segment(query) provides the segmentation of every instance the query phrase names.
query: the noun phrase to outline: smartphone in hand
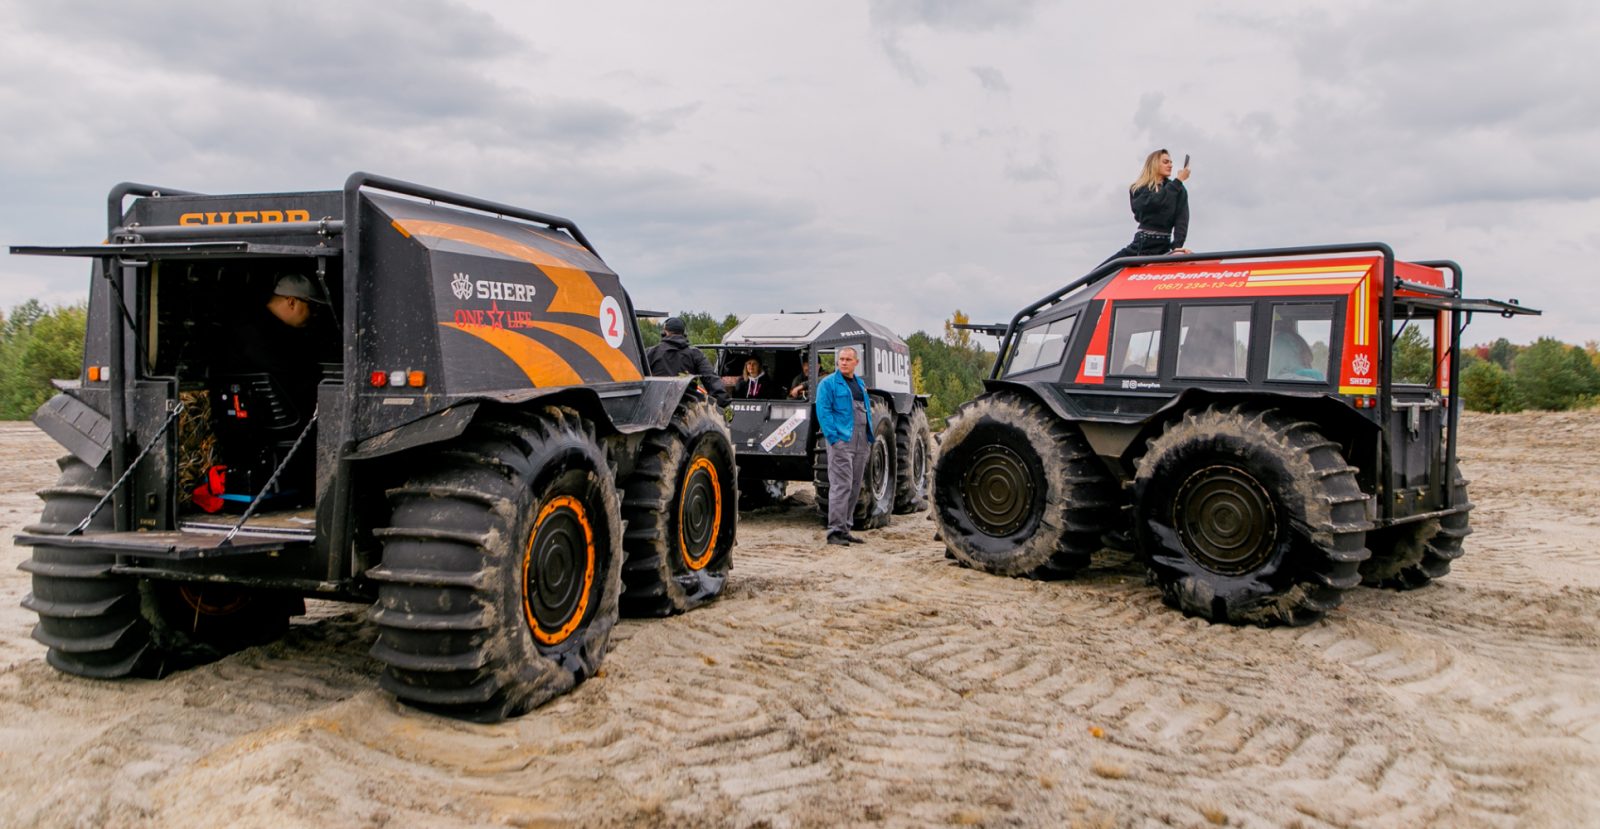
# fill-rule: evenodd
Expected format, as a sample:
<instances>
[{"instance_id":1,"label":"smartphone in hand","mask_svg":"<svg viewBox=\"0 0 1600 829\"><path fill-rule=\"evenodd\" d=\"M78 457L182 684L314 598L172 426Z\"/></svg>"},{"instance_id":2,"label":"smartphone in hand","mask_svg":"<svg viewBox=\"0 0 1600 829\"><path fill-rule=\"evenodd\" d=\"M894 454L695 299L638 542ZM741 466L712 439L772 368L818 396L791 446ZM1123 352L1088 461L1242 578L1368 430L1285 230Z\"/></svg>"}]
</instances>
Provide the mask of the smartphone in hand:
<instances>
[{"instance_id":1,"label":"smartphone in hand","mask_svg":"<svg viewBox=\"0 0 1600 829\"><path fill-rule=\"evenodd\" d=\"M1188 169L1190 165L1190 155L1186 154L1184 158L1183 165L1183 169Z\"/></svg>"}]
</instances>

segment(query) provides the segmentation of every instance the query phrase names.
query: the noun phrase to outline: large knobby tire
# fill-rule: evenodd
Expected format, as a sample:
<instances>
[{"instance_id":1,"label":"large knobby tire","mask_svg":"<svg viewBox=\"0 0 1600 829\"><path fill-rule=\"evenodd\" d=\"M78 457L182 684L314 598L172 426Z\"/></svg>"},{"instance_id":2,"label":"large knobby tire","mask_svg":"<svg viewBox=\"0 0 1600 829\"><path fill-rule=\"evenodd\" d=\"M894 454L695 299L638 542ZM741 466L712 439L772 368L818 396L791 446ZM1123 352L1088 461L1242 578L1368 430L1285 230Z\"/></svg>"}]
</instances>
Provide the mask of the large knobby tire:
<instances>
[{"instance_id":1,"label":"large knobby tire","mask_svg":"<svg viewBox=\"0 0 1600 829\"><path fill-rule=\"evenodd\" d=\"M1360 566L1362 581L1365 585L1401 590L1411 590L1425 586L1450 572L1452 562L1463 554L1463 539L1471 533L1469 514L1474 505L1468 500L1467 481L1459 477L1455 481L1454 503L1459 511L1434 519L1391 527L1369 533L1368 543L1372 556Z\"/></svg>"},{"instance_id":2,"label":"large knobby tire","mask_svg":"<svg viewBox=\"0 0 1600 829\"><path fill-rule=\"evenodd\" d=\"M727 427L715 406L708 400L685 398L666 427L652 432L642 441L633 474L623 484L622 514L626 522L624 544L626 559L622 573L621 611L632 616L664 616L689 610L721 594L731 568L736 532L738 493L733 450Z\"/></svg>"},{"instance_id":3,"label":"large knobby tire","mask_svg":"<svg viewBox=\"0 0 1600 829\"><path fill-rule=\"evenodd\" d=\"M873 403L872 428L867 467L863 476L863 483L853 516L852 528L862 530L882 528L889 525L896 497L895 476L896 457L894 415L888 401L876 397ZM823 523L827 524L829 491L826 440L819 432L817 446L813 454L814 487L816 492L816 508Z\"/></svg>"},{"instance_id":4,"label":"large knobby tire","mask_svg":"<svg viewBox=\"0 0 1600 829\"><path fill-rule=\"evenodd\" d=\"M20 568L32 574L33 590L21 603L40 616L32 636L47 646L47 662L62 672L91 678L160 677L179 669L209 662L246 647L272 641L287 629L289 616L304 611L297 597L228 585L155 581L112 574L116 555L96 550L38 544ZM64 535L73 530L103 496L112 481L107 464L95 470L71 455L57 461L62 473L56 484L38 493L45 503L39 523L27 528L31 533ZM83 533L87 535L112 531L112 512L104 507Z\"/></svg>"},{"instance_id":5,"label":"large knobby tire","mask_svg":"<svg viewBox=\"0 0 1600 829\"><path fill-rule=\"evenodd\" d=\"M909 414L896 420L896 438L895 515L919 512L927 508L932 472L932 438L925 407L915 404Z\"/></svg>"},{"instance_id":6,"label":"large knobby tire","mask_svg":"<svg viewBox=\"0 0 1600 829\"><path fill-rule=\"evenodd\" d=\"M1168 425L1138 461L1135 483L1136 529L1142 555L1169 606L1214 622L1303 625L1314 622L1339 605L1344 592L1360 583L1359 564L1369 556L1365 544L1370 499L1361 490L1338 445L1326 439L1311 422L1298 421L1279 411L1212 407L1189 413Z\"/></svg>"},{"instance_id":7,"label":"large knobby tire","mask_svg":"<svg viewBox=\"0 0 1600 829\"><path fill-rule=\"evenodd\" d=\"M110 574L116 557L111 553L41 544L31 547L31 556L19 566L32 575L32 591L21 603L40 617L32 637L47 646L47 662L62 672L86 677L113 678L133 675L146 663L145 656L151 645L151 629L142 614L138 579ZM95 470L74 456L58 459L60 475L56 484L37 493L44 503L40 521L26 529L31 533L65 535L77 526L106 492L112 482L108 463ZM97 514L85 534L111 532L112 516L109 507Z\"/></svg>"},{"instance_id":8,"label":"large knobby tire","mask_svg":"<svg viewBox=\"0 0 1600 829\"><path fill-rule=\"evenodd\" d=\"M998 575L1055 578L1067 576L1088 565L1117 505L1117 486L1076 425L1061 420L1039 402L1010 392L1000 392L980 397L962 406L950 419L933 472L935 516L949 552L960 563Z\"/></svg>"},{"instance_id":9,"label":"large knobby tire","mask_svg":"<svg viewBox=\"0 0 1600 829\"><path fill-rule=\"evenodd\" d=\"M379 583L379 600L371 615L379 631L371 653L386 665L380 684L404 703L448 716L488 723L519 715L572 688L598 670L618 614L622 545L619 501L612 474L590 424L571 408L544 407L535 413L507 415L474 423L462 437L421 453L407 482L387 492L393 509L389 526L376 531L383 544L383 562L366 574Z\"/></svg>"}]
</instances>

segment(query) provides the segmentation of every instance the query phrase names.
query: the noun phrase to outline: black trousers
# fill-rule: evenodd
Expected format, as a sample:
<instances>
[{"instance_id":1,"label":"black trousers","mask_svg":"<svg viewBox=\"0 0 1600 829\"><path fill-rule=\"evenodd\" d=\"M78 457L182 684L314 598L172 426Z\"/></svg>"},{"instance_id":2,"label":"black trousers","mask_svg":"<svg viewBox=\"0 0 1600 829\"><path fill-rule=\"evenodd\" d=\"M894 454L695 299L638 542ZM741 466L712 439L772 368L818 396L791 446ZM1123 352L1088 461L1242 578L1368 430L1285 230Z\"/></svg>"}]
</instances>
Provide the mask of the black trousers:
<instances>
[{"instance_id":1,"label":"black trousers","mask_svg":"<svg viewBox=\"0 0 1600 829\"><path fill-rule=\"evenodd\" d=\"M1171 241L1171 237L1142 232L1137 232L1129 244L1109 257L1101 263L1125 256L1146 256L1163 255L1171 252L1174 248Z\"/></svg>"}]
</instances>

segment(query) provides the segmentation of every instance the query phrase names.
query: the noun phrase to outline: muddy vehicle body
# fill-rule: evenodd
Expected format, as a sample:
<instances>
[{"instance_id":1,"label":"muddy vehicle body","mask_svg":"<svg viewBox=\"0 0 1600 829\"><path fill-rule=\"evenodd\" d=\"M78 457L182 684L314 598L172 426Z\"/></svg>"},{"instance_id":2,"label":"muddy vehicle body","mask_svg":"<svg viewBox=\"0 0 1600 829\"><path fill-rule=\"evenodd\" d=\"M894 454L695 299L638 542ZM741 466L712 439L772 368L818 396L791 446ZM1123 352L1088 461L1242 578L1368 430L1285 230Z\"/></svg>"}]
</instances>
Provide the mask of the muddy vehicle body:
<instances>
[{"instance_id":1,"label":"muddy vehicle body","mask_svg":"<svg viewBox=\"0 0 1600 829\"><path fill-rule=\"evenodd\" d=\"M874 398L871 454L855 518L856 529L884 527L892 515L925 510L931 470L931 440L926 411L926 397L913 392L909 348L899 336L882 325L848 313L817 313L752 314L711 347L718 351L718 372L727 376L739 375L748 358L758 358L774 381L772 397L734 399L726 411L741 474L740 492L747 506L762 506L781 496L784 482L811 480L816 488L819 511L825 516L828 489L826 455L812 400L818 379L833 370L834 355L843 347L856 348L860 361L857 372ZM799 398L788 395L795 386L805 386Z\"/></svg>"},{"instance_id":2,"label":"muddy vehicle body","mask_svg":"<svg viewBox=\"0 0 1600 829\"><path fill-rule=\"evenodd\" d=\"M944 435L935 473L936 517L953 558L999 575L1070 576L1106 545L1135 550L1170 606L1220 623L1309 624L1339 604L1343 592L1363 583L1407 590L1444 575L1461 552L1471 505L1456 456L1460 335L1472 313L1539 313L1512 303L1463 297L1461 268L1453 262L1401 262L1387 245L1377 243L1117 259L1020 311L1005 328L999 356L983 395L960 408Z\"/></svg>"},{"instance_id":3,"label":"muddy vehicle body","mask_svg":"<svg viewBox=\"0 0 1600 829\"><path fill-rule=\"evenodd\" d=\"M562 218L359 172L336 191L206 196L129 183L110 192L106 243L74 247L13 247L12 253L87 257L95 262L83 372L35 414L35 422L68 450L58 485L42 491L43 516L16 540L29 548L33 590L23 603L40 616L34 632L58 670L90 677L155 676L275 637L309 597L372 604L383 687L410 705L486 722L515 715L573 687L599 668L617 613L664 615L690 608L719 594L729 573L736 518L735 465L722 416L683 379L643 377L638 332L623 285L574 224ZM269 343L311 342L318 360L309 370L279 370L236 336L259 320L286 272L314 287L313 313L296 334L268 319Z\"/></svg>"}]
</instances>

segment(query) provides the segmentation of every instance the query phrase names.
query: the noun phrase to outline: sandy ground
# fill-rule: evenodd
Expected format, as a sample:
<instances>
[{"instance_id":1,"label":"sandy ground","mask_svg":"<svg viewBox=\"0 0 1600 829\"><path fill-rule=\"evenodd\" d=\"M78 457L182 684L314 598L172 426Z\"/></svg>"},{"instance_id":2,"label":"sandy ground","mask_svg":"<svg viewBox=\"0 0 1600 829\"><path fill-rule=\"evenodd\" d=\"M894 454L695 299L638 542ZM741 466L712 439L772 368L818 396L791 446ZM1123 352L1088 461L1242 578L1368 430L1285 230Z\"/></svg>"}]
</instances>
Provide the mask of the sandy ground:
<instances>
[{"instance_id":1,"label":"sandy ground","mask_svg":"<svg viewBox=\"0 0 1600 829\"><path fill-rule=\"evenodd\" d=\"M1079 581L1049 584L996 578L947 564L925 515L899 517L862 547L825 548L807 512L794 506L745 515L730 590L714 605L671 620L622 621L601 676L531 715L497 727L456 723L406 710L377 690L371 627L360 608L322 603L282 641L159 681L92 682L55 673L28 634L35 620L17 604L30 588L9 537L38 512L33 490L54 480L56 447L28 424L0 424L0 824L23 826L153 826L950 825L1107 826L1582 826L1600 817L1600 413L1470 417L1461 447L1478 507L1466 555L1447 579L1409 595L1359 589L1327 621L1299 630L1213 627L1165 609L1126 557L1106 559Z\"/></svg>"}]
</instances>

